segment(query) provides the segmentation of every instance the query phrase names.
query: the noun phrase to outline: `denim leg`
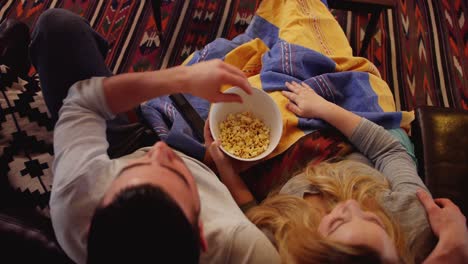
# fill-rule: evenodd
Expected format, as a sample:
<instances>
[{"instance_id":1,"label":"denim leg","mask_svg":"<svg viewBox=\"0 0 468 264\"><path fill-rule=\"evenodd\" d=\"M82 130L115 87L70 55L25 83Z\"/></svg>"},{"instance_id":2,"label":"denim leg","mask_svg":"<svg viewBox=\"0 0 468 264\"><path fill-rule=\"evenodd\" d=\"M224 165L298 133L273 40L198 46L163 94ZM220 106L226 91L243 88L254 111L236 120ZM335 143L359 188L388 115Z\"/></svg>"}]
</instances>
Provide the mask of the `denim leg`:
<instances>
[{"instance_id":1,"label":"denim leg","mask_svg":"<svg viewBox=\"0 0 468 264\"><path fill-rule=\"evenodd\" d=\"M58 113L62 105L62 101L67 95L69 89L75 82L97 76L109 76L113 74L107 67L104 60L108 50L108 42L92 29L87 21L79 16L71 12L64 9L49 9L40 16L32 35L32 40L30 46L30 51L32 63L38 71L45 102L54 122L58 120Z\"/></svg>"},{"instance_id":2,"label":"denim leg","mask_svg":"<svg viewBox=\"0 0 468 264\"><path fill-rule=\"evenodd\" d=\"M111 76L112 72L107 67L104 60L108 51L108 44L105 39L92 29L86 20L64 9L49 9L41 15L33 32L30 47L31 60L39 74L44 99L54 122L58 120L58 114L69 89L75 82L97 76ZM153 144L158 138L140 122L130 124L124 114L120 114L115 119L107 121L107 139L109 143L108 153L113 159L130 153L142 147Z\"/></svg>"}]
</instances>

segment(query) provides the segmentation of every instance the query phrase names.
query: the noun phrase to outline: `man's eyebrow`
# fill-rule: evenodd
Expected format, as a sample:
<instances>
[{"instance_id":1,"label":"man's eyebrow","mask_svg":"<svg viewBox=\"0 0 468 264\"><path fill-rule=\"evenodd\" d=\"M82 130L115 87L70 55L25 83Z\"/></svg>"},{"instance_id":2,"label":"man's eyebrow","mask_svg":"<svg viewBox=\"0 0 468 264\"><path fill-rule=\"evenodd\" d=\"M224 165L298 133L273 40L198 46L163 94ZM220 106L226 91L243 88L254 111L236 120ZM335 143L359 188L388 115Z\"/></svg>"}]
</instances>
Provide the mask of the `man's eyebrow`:
<instances>
[{"instance_id":1,"label":"man's eyebrow","mask_svg":"<svg viewBox=\"0 0 468 264\"><path fill-rule=\"evenodd\" d=\"M171 171L175 174L185 183L188 188L190 188L190 186L186 178L183 174L171 167L165 166L166 165L161 165L161 167L165 168Z\"/></svg>"},{"instance_id":2,"label":"man's eyebrow","mask_svg":"<svg viewBox=\"0 0 468 264\"><path fill-rule=\"evenodd\" d=\"M190 187L188 186L190 186L187 180L183 174L176 170L171 167L165 166L166 165L162 165L160 166L172 172L178 176L185 184L189 189ZM144 162L146 163L136 163L128 166L121 170L119 176L123 174L121 173L125 171L128 169L144 165L148 166L152 163L147 162L149 163Z\"/></svg>"}]
</instances>

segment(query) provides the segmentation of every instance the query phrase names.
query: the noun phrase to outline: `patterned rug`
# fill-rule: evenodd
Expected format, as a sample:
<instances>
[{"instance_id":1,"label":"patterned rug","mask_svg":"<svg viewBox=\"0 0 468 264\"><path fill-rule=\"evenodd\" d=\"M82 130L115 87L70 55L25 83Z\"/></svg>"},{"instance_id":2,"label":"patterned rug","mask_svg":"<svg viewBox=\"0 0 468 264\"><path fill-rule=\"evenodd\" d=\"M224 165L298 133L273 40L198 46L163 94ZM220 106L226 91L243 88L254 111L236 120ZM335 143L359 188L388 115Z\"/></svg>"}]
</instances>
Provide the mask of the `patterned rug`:
<instances>
[{"instance_id":1,"label":"patterned rug","mask_svg":"<svg viewBox=\"0 0 468 264\"><path fill-rule=\"evenodd\" d=\"M163 38L159 35L153 18L150 0L0 0L0 20L7 18L18 18L33 28L40 14L50 8L66 8L88 19L93 27L109 41L111 49L107 58L107 64L114 73L153 70L178 65L190 54L218 37L232 38L244 31L251 21L260 0L191 0L162 0ZM376 65L394 93L397 107L402 110L410 110L419 105L433 105L468 109L468 44L468 22L464 15L468 13L468 2L460 0L396 0L399 4L395 10L389 10L381 16L378 30L370 45L367 56ZM8 69L0 65L0 207L11 206L10 201L16 201L20 204L35 208L47 215L52 179L50 170L53 159L52 134L53 125L47 115L37 77L31 68L30 76L22 80L11 74ZM369 15L338 11L333 11L347 36L354 50L359 50ZM328 149L333 153L339 150L334 144ZM293 148L289 153L294 157L299 156ZM287 162L279 165L287 168Z\"/></svg>"},{"instance_id":2,"label":"patterned rug","mask_svg":"<svg viewBox=\"0 0 468 264\"><path fill-rule=\"evenodd\" d=\"M130 0L20 0L2 0L0 4L0 19L7 17L19 18L33 27L40 13L49 8L66 8L89 19L93 27L111 42L111 50L107 58L107 63L114 73L152 70L180 64L188 55L218 37L232 38L245 30L253 16L260 0L195 0L191 1L175 0L163 0L162 9L164 38L160 39L153 19L150 1ZM395 11L389 10L381 16L378 31L371 43L367 57L376 64L385 79L393 90L397 106L403 110L410 110L419 105L432 105L468 109L468 29L468 2L461 0L395 0L399 3ZM334 11L355 50L359 48L368 19L367 15L353 13L342 11Z\"/></svg>"}]
</instances>

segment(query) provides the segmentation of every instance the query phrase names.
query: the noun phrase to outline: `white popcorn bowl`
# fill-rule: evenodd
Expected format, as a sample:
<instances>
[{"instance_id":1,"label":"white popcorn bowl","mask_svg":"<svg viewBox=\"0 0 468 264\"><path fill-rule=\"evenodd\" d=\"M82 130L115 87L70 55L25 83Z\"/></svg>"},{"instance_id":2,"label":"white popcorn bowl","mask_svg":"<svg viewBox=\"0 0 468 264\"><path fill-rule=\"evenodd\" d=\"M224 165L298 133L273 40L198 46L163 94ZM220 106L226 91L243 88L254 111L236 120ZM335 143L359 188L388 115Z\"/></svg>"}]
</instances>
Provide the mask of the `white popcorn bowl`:
<instances>
[{"instance_id":1,"label":"white popcorn bowl","mask_svg":"<svg viewBox=\"0 0 468 264\"><path fill-rule=\"evenodd\" d=\"M243 98L243 103L216 103L212 105L209 115L210 131L214 139L218 141L220 132L219 127L220 123L227 119L228 114L249 111L257 118L263 121L266 126L270 128L270 142L268 148L262 153L257 156L248 159L235 156L227 151L221 146L221 150L229 156L235 159L243 161L254 161L262 159L271 153L277 146L281 138L283 126L282 117L279 108L271 97L267 93L262 90L254 88L252 90L252 95L249 95L240 88L238 87L231 87L224 92L227 93L234 93L239 95Z\"/></svg>"}]
</instances>

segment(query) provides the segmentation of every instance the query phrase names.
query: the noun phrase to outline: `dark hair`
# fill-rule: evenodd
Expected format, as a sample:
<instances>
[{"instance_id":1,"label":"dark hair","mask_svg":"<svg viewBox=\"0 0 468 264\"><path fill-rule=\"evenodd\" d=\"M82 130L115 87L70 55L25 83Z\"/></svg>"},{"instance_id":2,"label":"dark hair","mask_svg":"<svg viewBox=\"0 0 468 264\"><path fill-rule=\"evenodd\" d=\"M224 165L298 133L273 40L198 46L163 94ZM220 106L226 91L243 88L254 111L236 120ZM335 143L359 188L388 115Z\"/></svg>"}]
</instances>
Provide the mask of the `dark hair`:
<instances>
[{"instance_id":1,"label":"dark hair","mask_svg":"<svg viewBox=\"0 0 468 264\"><path fill-rule=\"evenodd\" d=\"M128 188L121 191L109 205L97 208L92 219L88 239L88 263L183 263L199 263L200 247L198 221L191 224L177 203L162 188L148 184Z\"/></svg>"}]
</instances>

